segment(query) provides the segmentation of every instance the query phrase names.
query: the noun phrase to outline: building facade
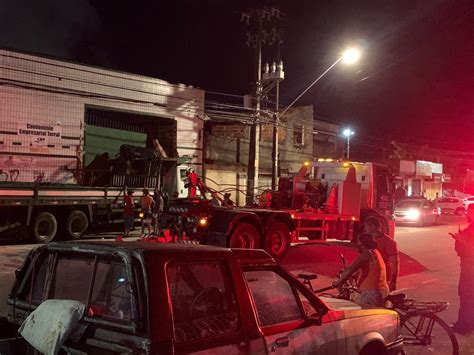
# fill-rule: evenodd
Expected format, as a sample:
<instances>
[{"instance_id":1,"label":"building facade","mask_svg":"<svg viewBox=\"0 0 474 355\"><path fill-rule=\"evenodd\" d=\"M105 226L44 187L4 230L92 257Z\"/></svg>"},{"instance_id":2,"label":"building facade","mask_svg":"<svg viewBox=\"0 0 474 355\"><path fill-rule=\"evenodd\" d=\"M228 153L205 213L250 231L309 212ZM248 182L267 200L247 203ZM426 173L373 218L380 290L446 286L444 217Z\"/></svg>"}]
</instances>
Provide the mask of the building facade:
<instances>
[{"instance_id":1,"label":"building facade","mask_svg":"<svg viewBox=\"0 0 474 355\"><path fill-rule=\"evenodd\" d=\"M113 159L123 144L151 148L154 139L158 139L169 157L187 157L188 164L201 173L203 153L203 142L202 138L204 103L204 91L180 84L172 84L159 79L80 64L29 54L0 49L0 133L0 170L5 171L18 170L17 181L74 184L78 183L77 172L89 164L96 155L106 153Z\"/></svg>"},{"instance_id":2,"label":"building facade","mask_svg":"<svg viewBox=\"0 0 474 355\"><path fill-rule=\"evenodd\" d=\"M205 139L206 143L204 163L206 184L220 191L227 191L231 193L231 198L240 205L245 204L250 126L241 124L232 124L210 121L205 127ZM342 157L343 144L339 136L339 126L313 120L313 106L304 106L290 109L281 120L278 132L279 136L279 176L285 176L296 174L305 161L311 160L315 157L325 157L338 158ZM271 188L272 149L272 139L273 125L267 124L261 126L258 189L260 193Z\"/></svg>"}]
</instances>

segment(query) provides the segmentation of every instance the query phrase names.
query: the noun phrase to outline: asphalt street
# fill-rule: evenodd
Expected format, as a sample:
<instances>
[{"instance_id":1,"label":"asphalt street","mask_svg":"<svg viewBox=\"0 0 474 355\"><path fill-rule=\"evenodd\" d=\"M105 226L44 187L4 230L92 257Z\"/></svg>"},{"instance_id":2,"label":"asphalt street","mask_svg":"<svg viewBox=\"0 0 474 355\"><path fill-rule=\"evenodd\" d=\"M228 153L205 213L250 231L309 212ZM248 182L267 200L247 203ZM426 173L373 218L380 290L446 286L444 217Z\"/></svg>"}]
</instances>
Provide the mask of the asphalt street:
<instances>
[{"instance_id":1,"label":"asphalt street","mask_svg":"<svg viewBox=\"0 0 474 355\"><path fill-rule=\"evenodd\" d=\"M397 227L395 239L398 243L401 254L401 271L398 283L398 292L405 292L409 298L424 300L449 301L450 308L439 315L449 324L456 320L459 304L457 293L457 286L459 275L459 260L454 250L454 242L448 233L457 231L459 226L463 227L466 223L465 218L451 217L444 217L439 225L420 228L412 227ZM318 274L318 279L312 283L315 288L322 288L330 284L342 266L339 255L341 252L350 263L357 255L357 251L346 243L319 243L293 246L283 262L284 267L296 274L302 271L311 272ZM4 316L6 312L6 299L14 278L14 272L21 264L28 251L36 245L6 245L0 246L0 316ZM469 337L462 336L458 337L462 346L463 354L474 354L474 335Z\"/></svg>"}]
</instances>

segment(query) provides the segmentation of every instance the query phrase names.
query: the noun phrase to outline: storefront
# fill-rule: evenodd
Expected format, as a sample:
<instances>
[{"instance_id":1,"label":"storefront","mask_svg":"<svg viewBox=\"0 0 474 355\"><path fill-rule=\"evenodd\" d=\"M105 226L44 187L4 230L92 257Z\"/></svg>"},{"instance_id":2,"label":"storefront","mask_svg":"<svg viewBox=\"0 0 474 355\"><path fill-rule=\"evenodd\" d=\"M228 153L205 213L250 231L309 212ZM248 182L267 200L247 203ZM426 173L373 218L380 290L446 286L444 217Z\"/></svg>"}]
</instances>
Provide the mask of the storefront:
<instances>
[{"instance_id":1,"label":"storefront","mask_svg":"<svg viewBox=\"0 0 474 355\"><path fill-rule=\"evenodd\" d=\"M443 166L442 164L418 160L416 161L400 160L400 167L398 179L399 189L403 188L405 192L405 196L423 196L428 199L433 200L442 195L443 175Z\"/></svg>"}]
</instances>

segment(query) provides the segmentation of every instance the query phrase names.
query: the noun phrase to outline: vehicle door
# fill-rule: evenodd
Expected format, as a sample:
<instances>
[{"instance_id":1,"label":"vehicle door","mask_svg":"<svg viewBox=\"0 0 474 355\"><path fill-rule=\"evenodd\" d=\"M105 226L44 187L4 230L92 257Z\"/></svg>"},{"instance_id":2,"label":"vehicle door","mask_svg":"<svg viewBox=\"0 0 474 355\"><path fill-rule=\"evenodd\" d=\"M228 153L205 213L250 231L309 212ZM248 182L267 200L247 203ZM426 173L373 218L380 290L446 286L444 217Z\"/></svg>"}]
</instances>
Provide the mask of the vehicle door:
<instances>
[{"instance_id":1,"label":"vehicle door","mask_svg":"<svg viewBox=\"0 0 474 355\"><path fill-rule=\"evenodd\" d=\"M134 288L136 276L125 259L116 254L112 255L65 251L49 251L38 253L34 258L15 292L15 313L19 318L13 321L18 325L29 314L28 309L34 309L44 301L48 299L59 299L79 301L85 305L86 311L81 323L84 330L90 327L94 328L95 332L86 332L75 341L66 341L64 346L71 351L87 348L89 353L97 353L111 348L120 347L125 350L138 351L139 347L146 342L144 335L145 329L139 324L143 324L144 314L140 311L144 306L140 301L137 305L137 293Z\"/></svg>"},{"instance_id":2,"label":"vehicle door","mask_svg":"<svg viewBox=\"0 0 474 355\"><path fill-rule=\"evenodd\" d=\"M385 216L389 216L393 215L394 201L394 194L392 190L391 175L390 171L386 167L375 166L374 186L375 194L375 203L374 208L381 214Z\"/></svg>"},{"instance_id":3,"label":"vehicle door","mask_svg":"<svg viewBox=\"0 0 474 355\"><path fill-rule=\"evenodd\" d=\"M226 355L247 353L252 354L260 354L265 353L264 341L258 333L254 339L249 339L246 330L242 326L242 318L246 316L254 317L251 315L241 315L238 299L232 280L229 267L225 261L204 261L188 262L184 261L169 263L166 268L168 287L169 301L172 307L172 312L175 348L177 353L227 354Z\"/></svg>"},{"instance_id":4,"label":"vehicle door","mask_svg":"<svg viewBox=\"0 0 474 355\"><path fill-rule=\"evenodd\" d=\"M179 195L178 197L183 198L188 196L188 190L185 186L188 182L188 178L186 174L189 168L190 167L184 166L178 166L177 169L178 170L177 177L177 191Z\"/></svg>"},{"instance_id":5,"label":"vehicle door","mask_svg":"<svg viewBox=\"0 0 474 355\"><path fill-rule=\"evenodd\" d=\"M435 205L435 204L430 201L424 200L422 206L423 221L426 223L434 223L437 221L438 215L438 209Z\"/></svg>"},{"instance_id":6,"label":"vehicle door","mask_svg":"<svg viewBox=\"0 0 474 355\"><path fill-rule=\"evenodd\" d=\"M253 301L258 318L259 325L264 336L267 353L284 354L345 354L345 339L340 321L324 322L319 325L315 321L318 316L318 306L312 302L296 287L297 283L279 269L247 269L244 273Z\"/></svg>"},{"instance_id":7,"label":"vehicle door","mask_svg":"<svg viewBox=\"0 0 474 355\"><path fill-rule=\"evenodd\" d=\"M453 199L449 198L441 198L436 201L436 205L443 211L441 212L446 212L450 211L453 207Z\"/></svg>"}]
</instances>

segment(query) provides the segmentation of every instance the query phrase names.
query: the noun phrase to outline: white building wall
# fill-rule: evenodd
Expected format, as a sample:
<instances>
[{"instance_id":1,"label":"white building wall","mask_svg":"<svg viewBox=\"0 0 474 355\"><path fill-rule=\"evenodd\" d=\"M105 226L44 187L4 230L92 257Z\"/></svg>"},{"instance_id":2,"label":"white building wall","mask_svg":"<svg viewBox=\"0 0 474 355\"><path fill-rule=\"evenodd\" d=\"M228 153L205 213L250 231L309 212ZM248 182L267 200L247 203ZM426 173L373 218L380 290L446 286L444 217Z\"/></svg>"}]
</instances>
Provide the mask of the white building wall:
<instances>
[{"instance_id":1,"label":"white building wall","mask_svg":"<svg viewBox=\"0 0 474 355\"><path fill-rule=\"evenodd\" d=\"M84 145L84 119L86 106L106 108L175 119L177 123L177 146L179 156L190 156L191 162L200 173L202 161L202 132L203 122L198 116L203 114L204 100L204 91L180 84L176 85L158 79L76 64L15 52L0 50L0 169L7 172L17 169L20 171L18 181L33 181L37 180L60 183L75 183L74 175L70 170L80 167ZM41 125L51 127L54 133L60 132L60 138L31 136L22 133L27 124Z\"/></svg>"}]
</instances>

